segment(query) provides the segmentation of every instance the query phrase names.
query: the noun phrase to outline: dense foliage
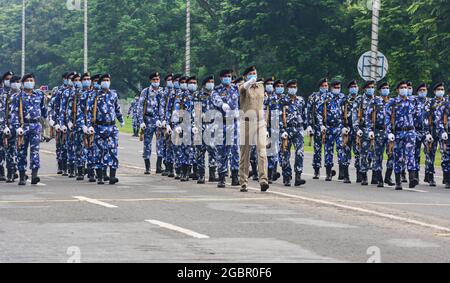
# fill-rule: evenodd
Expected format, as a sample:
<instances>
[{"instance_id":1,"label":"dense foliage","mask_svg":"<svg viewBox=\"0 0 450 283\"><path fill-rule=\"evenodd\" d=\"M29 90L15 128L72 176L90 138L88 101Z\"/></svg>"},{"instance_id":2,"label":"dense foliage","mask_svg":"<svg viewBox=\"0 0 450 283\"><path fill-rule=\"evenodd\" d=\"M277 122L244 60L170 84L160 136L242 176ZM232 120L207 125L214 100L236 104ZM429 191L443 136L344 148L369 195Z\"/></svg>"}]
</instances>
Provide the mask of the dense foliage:
<instances>
[{"instance_id":1,"label":"dense foliage","mask_svg":"<svg viewBox=\"0 0 450 283\"><path fill-rule=\"evenodd\" d=\"M358 77L356 66L359 56L370 48L371 14L366 1L334 0L199 0L192 3L192 72L201 77L210 73L217 73L221 68L230 67L240 73L245 66L255 63L259 68L261 76L274 76L285 79L298 78L303 85L303 92L308 93L314 89L319 78L326 76L332 78L337 77L346 81ZM112 72L115 87L124 92L131 94L145 84L147 75L152 70L181 72L184 68L185 24L185 0L89 0L90 72ZM380 36L380 50L388 57L390 64L389 81L393 82L404 78L419 81L431 82L450 79L450 0L382 0ZM41 83L57 84L61 73L66 70L83 70L83 12L67 9L65 0L27 0L27 71L36 73ZM10 69L20 72L21 22L21 0L0 0L0 72Z\"/></svg>"}]
</instances>

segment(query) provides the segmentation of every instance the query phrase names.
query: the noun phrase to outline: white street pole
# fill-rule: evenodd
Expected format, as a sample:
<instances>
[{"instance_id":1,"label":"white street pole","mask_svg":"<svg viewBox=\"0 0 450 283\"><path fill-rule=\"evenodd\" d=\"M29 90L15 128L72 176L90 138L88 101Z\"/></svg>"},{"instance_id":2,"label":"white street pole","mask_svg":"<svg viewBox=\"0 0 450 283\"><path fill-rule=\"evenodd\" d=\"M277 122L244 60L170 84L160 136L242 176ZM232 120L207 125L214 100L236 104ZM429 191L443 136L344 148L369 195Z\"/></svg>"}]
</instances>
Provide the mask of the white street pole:
<instances>
[{"instance_id":1,"label":"white street pole","mask_svg":"<svg viewBox=\"0 0 450 283\"><path fill-rule=\"evenodd\" d=\"M185 70L186 76L190 76L190 60L191 62L190 47L191 32L190 25L190 0L187 0L186 3L186 51L185 66Z\"/></svg>"},{"instance_id":2,"label":"white street pole","mask_svg":"<svg viewBox=\"0 0 450 283\"><path fill-rule=\"evenodd\" d=\"M381 0L372 0L372 29L371 52L371 76L370 74L371 79L377 81L378 52L379 34L379 20L381 4Z\"/></svg>"},{"instance_id":3,"label":"white street pole","mask_svg":"<svg viewBox=\"0 0 450 283\"><path fill-rule=\"evenodd\" d=\"M85 0L84 3L84 71L85 73L88 72L88 0Z\"/></svg>"},{"instance_id":4,"label":"white street pole","mask_svg":"<svg viewBox=\"0 0 450 283\"><path fill-rule=\"evenodd\" d=\"M25 39L26 41L25 35L26 37L25 28L26 27L25 20L25 12L26 0L23 0L22 15L22 46L21 65L21 75L24 76L25 74L25 51Z\"/></svg>"}]
</instances>

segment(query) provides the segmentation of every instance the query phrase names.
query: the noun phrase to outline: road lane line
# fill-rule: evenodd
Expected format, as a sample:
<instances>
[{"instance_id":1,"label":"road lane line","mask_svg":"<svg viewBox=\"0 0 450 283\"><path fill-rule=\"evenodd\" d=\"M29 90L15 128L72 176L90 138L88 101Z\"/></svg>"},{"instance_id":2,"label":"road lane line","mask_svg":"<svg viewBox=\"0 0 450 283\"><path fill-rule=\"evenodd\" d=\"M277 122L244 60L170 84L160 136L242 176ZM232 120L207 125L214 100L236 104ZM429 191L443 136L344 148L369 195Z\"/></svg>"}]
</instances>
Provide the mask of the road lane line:
<instances>
[{"instance_id":1,"label":"road lane line","mask_svg":"<svg viewBox=\"0 0 450 283\"><path fill-rule=\"evenodd\" d=\"M334 202L295 195L279 192L272 191L268 191L269 195L270 194L292 198L323 205L335 207L352 211L373 215L391 220L394 220L423 227L430 228L440 231L444 232L450 232L450 228L428 223L404 217L394 215L375 211L358 207L341 204ZM247 187L253 191L259 191L261 190L251 187Z\"/></svg>"},{"instance_id":2,"label":"road lane line","mask_svg":"<svg viewBox=\"0 0 450 283\"><path fill-rule=\"evenodd\" d=\"M201 239L209 239L210 237L206 235L201 234L184 228L167 223L156 220L145 220L145 222L147 222L151 224L159 226L159 227L178 232L189 236L194 238Z\"/></svg>"},{"instance_id":3,"label":"road lane line","mask_svg":"<svg viewBox=\"0 0 450 283\"><path fill-rule=\"evenodd\" d=\"M81 196L74 196L74 198L79 200L80 201L88 202L89 203L94 204L105 207L110 208L118 208L117 206L104 202L94 199L88 198Z\"/></svg>"}]
</instances>

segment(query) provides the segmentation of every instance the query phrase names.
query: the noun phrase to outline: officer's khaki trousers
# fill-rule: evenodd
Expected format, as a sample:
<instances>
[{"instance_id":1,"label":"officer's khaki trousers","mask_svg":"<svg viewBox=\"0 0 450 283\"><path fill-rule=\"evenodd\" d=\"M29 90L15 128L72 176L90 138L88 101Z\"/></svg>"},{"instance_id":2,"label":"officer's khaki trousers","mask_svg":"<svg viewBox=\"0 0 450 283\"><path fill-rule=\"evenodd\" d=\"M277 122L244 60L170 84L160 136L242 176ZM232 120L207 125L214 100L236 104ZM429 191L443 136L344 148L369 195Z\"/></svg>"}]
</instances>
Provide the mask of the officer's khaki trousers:
<instances>
[{"instance_id":1,"label":"officer's khaki trousers","mask_svg":"<svg viewBox=\"0 0 450 283\"><path fill-rule=\"evenodd\" d=\"M252 146L256 145L258 164L258 172L260 184L268 184L268 162L266 145L267 147L267 132L265 119L257 118L258 115L249 115L250 117L241 115L240 140L241 144L240 153L240 182L241 186L248 186L248 180L251 150Z\"/></svg>"}]
</instances>

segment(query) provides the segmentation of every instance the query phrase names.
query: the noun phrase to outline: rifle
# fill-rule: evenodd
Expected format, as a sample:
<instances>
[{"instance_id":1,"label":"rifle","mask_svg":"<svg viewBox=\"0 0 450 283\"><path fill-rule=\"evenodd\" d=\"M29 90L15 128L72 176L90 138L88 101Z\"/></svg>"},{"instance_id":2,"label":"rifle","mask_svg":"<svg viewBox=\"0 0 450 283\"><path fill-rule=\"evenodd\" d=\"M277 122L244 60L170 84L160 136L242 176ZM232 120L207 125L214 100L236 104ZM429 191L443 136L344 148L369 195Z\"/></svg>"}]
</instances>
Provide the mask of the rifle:
<instances>
[{"instance_id":1,"label":"rifle","mask_svg":"<svg viewBox=\"0 0 450 283\"><path fill-rule=\"evenodd\" d=\"M392 107L391 122L392 131L394 134L395 136L395 124L396 116L395 107L395 103ZM388 151L388 155L389 157L392 156L395 144L395 141L389 141Z\"/></svg>"},{"instance_id":2,"label":"rifle","mask_svg":"<svg viewBox=\"0 0 450 283\"><path fill-rule=\"evenodd\" d=\"M20 97L19 104L19 112L20 126L23 130L24 126L24 122L23 109L23 101L22 97ZM23 134L22 135L18 135L17 140L17 145L18 149L22 147L24 143L24 139Z\"/></svg>"},{"instance_id":3,"label":"rifle","mask_svg":"<svg viewBox=\"0 0 450 283\"><path fill-rule=\"evenodd\" d=\"M328 100L325 100L324 102L323 119L324 117L323 122L323 124L326 128L327 122L327 104ZM325 145L326 141L326 131L322 132L322 145Z\"/></svg>"},{"instance_id":4,"label":"rifle","mask_svg":"<svg viewBox=\"0 0 450 283\"><path fill-rule=\"evenodd\" d=\"M287 128L287 121L286 110L286 106L283 107L282 118L283 126L286 130ZM288 149L289 143L289 139L287 138L285 139L283 139L282 145L282 149L283 153L284 153L290 149Z\"/></svg>"},{"instance_id":5,"label":"rifle","mask_svg":"<svg viewBox=\"0 0 450 283\"><path fill-rule=\"evenodd\" d=\"M315 119L316 111L316 107L314 99L314 97L313 96L313 101L312 106L313 104L312 113L312 122L313 126L312 124L312 129L315 130L316 124L316 117ZM313 142L314 136L315 135L311 133L309 136L309 146L311 147Z\"/></svg>"},{"instance_id":6,"label":"rifle","mask_svg":"<svg viewBox=\"0 0 450 283\"><path fill-rule=\"evenodd\" d=\"M344 111L344 127L348 128L348 104L349 103L345 102ZM347 147L349 141L349 137L347 133L346 135L343 135L343 146L346 147Z\"/></svg>"},{"instance_id":7,"label":"rifle","mask_svg":"<svg viewBox=\"0 0 450 283\"><path fill-rule=\"evenodd\" d=\"M372 126L375 133L376 121L377 114L376 112L377 108L375 104L375 101L374 103L372 115ZM375 146L375 138L371 139L371 150L374 150Z\"/></svg>"},{"instance_id":8,"label":"rifle","mask_svg":"<svg viewBox=\"0 0 450 283\"><path fill-rule=\"evenodd\" d=\"M147 89L147 92L143 107L143 120L145 124L145 120L147 113L147 109L149 93L149 89ZM145 134L145 130L141 128L139 138L140 142L143 142L144 140Z\"/></svg>"},{"instance_id":9,"label":"rifle","mask_svg":"<svg viewBox=\"0 0 450 283\"><path fill-rule=\"evenodd\" d=\"M358 116L358 124L361 125L363 121L363 98L361 95L360 107L359 105ZM356 143L359 150L361 150L362 146L362 142L361 137L357 135L356 139Z\"/></svg>"}]
</instances>

